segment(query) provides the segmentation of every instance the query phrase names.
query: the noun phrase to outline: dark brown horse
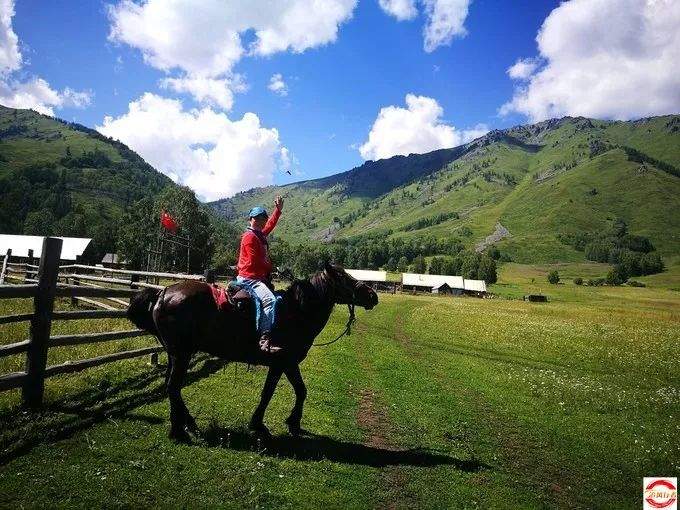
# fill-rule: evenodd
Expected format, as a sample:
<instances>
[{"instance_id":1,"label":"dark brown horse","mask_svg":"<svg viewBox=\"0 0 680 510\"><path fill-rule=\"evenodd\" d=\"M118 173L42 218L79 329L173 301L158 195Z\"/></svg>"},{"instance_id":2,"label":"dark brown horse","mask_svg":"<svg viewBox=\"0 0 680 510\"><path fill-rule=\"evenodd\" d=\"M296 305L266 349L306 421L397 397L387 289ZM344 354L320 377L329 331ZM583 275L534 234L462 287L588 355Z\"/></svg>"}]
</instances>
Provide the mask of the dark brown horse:
<instances>
[{"instance_id":1,"label":"dark brown horse","mask_svg":"<svg viewBox=\"0 0 680 510\"><path fill-rule=\"evenodd\" d=\"M253 310L243 312L236 309L218 310L209 284L193 281L182 281L160 291L145 289L132 297L128 310L128 317L136 326L156 335L168 354L166 385L170 402L171 438L179 440L189 440L187 432L198 433L198 429L181 396L181 390L192 356L200 350L226 360L270 366L259 403L250 421L249 427L257 433L267 436L269 432L263 422L264 414L282 374L286 375L294 390L296 398L294 406L286 422L291 434L300 434L303 406L307 391L298 366L305 358L316 337L326 325L335 304L358 305L371 310L378 302L377 294L367 285L354 279L339 266L326 264L325 268L307 280L295 280L288 289L281 293L282 298L276 309L275 339L284 349L282 353L272 354L263 353L258 346Z\"/></svg>"}]
</instances>

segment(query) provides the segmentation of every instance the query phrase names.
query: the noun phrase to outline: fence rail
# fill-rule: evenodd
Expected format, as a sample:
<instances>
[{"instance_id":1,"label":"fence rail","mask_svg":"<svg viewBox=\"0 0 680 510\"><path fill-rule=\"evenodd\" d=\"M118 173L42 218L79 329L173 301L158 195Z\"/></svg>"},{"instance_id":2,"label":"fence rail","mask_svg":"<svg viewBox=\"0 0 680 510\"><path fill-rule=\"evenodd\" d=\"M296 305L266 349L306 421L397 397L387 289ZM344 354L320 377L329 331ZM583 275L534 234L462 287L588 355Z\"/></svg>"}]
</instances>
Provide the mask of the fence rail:
<instances>
[{"instance_id":1,"label":"fence rail","mask_svg":"<svg viewBox=\"0 0 680 510\"><path fill-rule=\"evenodd\" d=\"M129 298L138 292L140 288L163 289L161 285L139 281L141 277L200 280L206 279L199 275L124 270L78 264L59 266L62 240L57 238L44 238L39 266L29 263L10 262L11 250L4 257L0 271L0 283L9 280L21 282L10 285L0 284L0 299L33 298L33 312L0 316L0 325L31 321L29 338L0 346L0 358L24 353L26 357L25 371L0 375L0 391L22 388L22 402L29 407L37 407L42 404L45 379L56 375L77 372L106 363L148 355L156 355L163 350L161 346L151 346L47 366L47 353L50 348L91 344L148 336L147 332L137 329L92 333L61 335L51 335L51 325L53 320L71 320L125 318L127 301L115 298ZM96 310L78 310L54 311L54 300L64 296L102 309ZM114 303L120 307L114 307L91 298L103 299Z\"/></svg>"}]
</instances>

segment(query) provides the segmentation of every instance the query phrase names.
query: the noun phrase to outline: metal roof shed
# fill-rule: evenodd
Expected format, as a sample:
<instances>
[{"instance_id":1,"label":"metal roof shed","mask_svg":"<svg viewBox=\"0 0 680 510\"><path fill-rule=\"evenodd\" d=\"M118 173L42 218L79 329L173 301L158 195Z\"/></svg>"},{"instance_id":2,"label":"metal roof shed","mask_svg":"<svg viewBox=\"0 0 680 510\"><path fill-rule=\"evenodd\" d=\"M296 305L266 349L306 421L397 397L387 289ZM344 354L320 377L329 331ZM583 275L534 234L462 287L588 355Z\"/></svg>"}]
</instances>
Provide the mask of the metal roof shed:
<instances>
[{"instance_id":1,"label":"metal roof shed","mask_svg":"<svg viewBox=\"0 0 680 510\"><path fill-rule=\"evenodd\" d=\"M0 253L4 254L11 248L13 257L29 257L29 250L33 250L33 256L37 258L41 258L41 253L44 236L39 236L0 234ZM88 238L58 237L63 240L63 242L60 260L75 261L77 256L81 255L89 244L92 239Z\"/></svg>"},{"instance_id":2,"label":"metal roof shed","mask_svg":"<svg viewBox=\"0 0 680 510\"><path fill-rule=\"evenodd\" d=\"M472 280L464 279L464 290L472 292L486 293L487 291L486 284L484 280Z\"/></svg>"},{"instance_id":3,"label":"metal roof shed","mask_svg":"<svg viewBox=\"0 0 680 510\"><path fill-rule=\"evenodd\" d=\"M386 271L365 270L353 269L345 269L345 271L357 280L365 282L386 282L387 276Z\"/></svg>"},{"instance_id":4,"label":"metal roof shed","mask_svg":"<svg viewBox=\"0 0 680 510\"><path fill-rule=\"evenodd\" d=\"M411 273L402 273L402 285L407 286L422 287L426 287L430 289L434 287L438 287L445 283L452 289L464 289L464 282L462 276L434 275Z\"/></svg>"}]
</instances>

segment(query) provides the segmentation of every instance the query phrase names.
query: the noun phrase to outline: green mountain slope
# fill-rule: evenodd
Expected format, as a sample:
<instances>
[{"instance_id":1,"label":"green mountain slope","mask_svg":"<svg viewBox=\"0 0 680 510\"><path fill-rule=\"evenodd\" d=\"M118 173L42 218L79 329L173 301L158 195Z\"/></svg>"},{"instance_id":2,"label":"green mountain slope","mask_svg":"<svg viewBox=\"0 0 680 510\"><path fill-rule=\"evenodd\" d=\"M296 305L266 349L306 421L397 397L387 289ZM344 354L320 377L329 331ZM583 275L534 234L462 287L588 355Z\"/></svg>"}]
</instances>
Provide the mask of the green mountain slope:
<instances>
[{"instance_id":1,"label":"green mountain slope","mask_svg":"<svg viewBox=\"0 0 680 510\"><path fill-rule=\"evenodd\" d=\"M135 202L143 198L156 196L165 187L174 185L171 180L151 167L139 156L121 143L107 138L95 131L80 125L68 123L27 110L18 110L0 106L0 232L45 235L83 236L95 238L91 247L97 254L115 250L116 228L124 211Z\"/></svg>"},{"instance_id":2,"label":"green mountain slope","mask_svg":"<svg viewBox=\"0 0 680 510\"><path fill-rule=\"evenodd\" d=\"M481 249L493 243L518 262L581 261L584 253L558 240L558 234L605 231L618 218L625 220L631 233L648 237L662 256L671 256L680 252L680 116L664 116L629 122L614 122L567 117L490 133L464 146L423 155L401 156L365 164L348 172L326 178L287 185L253 189L211 205L235 224L242 225L247 209L256 204L270 204L277 193L287 197L286 210L276 234L291 242L338 239L370 234L379 236L409 238L430 235L440 238L459 238L467 247Z\"/></svg>"}]
</instances>

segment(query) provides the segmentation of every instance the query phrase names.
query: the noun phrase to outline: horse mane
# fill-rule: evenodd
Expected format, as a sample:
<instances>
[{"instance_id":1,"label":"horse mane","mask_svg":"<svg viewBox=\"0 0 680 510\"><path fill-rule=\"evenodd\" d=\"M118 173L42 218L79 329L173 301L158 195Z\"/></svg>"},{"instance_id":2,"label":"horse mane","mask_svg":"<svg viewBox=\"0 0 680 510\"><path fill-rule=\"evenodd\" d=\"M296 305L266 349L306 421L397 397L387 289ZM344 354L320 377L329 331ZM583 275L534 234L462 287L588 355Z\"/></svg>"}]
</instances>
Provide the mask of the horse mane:
<instances>
[{"instance_id":1,"label":"horse mane","mask_svg":"<svg viewBox=\"0 0 680 510\"><path fill-rule=\"evenodd\" d=\"M334 286L326 271L319 271L311 276L309 279L295 279L286 291L286 296L289 296L297 305L301 310L306 309L311 301L331 301L334 293Z\"/></svg>"}]
</instances>

